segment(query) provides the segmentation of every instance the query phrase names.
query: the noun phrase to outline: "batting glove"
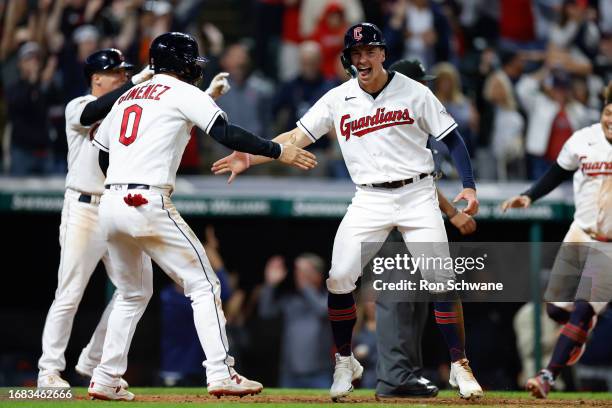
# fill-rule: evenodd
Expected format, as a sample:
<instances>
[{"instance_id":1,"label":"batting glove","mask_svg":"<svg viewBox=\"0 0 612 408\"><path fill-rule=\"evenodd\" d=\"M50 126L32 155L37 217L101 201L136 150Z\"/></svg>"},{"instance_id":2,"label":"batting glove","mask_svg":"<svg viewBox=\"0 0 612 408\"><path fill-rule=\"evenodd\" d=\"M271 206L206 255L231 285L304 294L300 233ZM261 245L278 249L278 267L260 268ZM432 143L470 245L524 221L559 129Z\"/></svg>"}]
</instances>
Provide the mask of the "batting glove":
<instances>
[{"instance_id":1,"label":"batting glove","mask_svg":"<svg viewBox=\"0 0 612 408\"><path fill-rule=\"evenodd\" d=\"M210 97L214 99L220 96L225 94L229 91L231 87L227 79L230 73L225 72L221 72L214 77L209 86L205 91Z\"/></svg>"},{"instance_id":2,"label":"batting glove","mask_svg":"<svg viewBox=\"0 0 612 408\"><path fill-rule=\"evenodd\" d=\"M147 65L144 69L137 74L133 75L131 79L131 80L134 85L137 85L143 82L148 80L154 75L154 71Z\"/></svg>"}]
</instances>

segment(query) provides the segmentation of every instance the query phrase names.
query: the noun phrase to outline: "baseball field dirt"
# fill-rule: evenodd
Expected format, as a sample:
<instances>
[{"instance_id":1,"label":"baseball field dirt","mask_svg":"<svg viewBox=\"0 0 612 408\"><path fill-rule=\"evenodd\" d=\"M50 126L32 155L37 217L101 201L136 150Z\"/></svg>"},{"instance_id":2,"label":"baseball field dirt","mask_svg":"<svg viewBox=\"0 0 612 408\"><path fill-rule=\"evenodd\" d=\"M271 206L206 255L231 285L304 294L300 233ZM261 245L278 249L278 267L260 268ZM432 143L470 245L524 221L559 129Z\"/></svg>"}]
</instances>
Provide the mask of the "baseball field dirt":
<instances>
[{"instance_id":1,"label":"baseball field dirt","mask_svg":"<svg viewBox=\"0 0 612 408\"><path fill-rule=\"evenodd\" d=\"M218 399L207 394L204 388L135 388L131 389L136 395L136 401L132 403L118 403L122 405L134 405L134 408L184 408L206 405L217 407L282 407L286 406L291 408L335 405L330 400L325 390L305 390L267 389L260 395L241 398L231 397ZM397 407L417 406L422 407L434 406L457 407L475 406L482 407L526 407L530 406L573 407L612 407L612 393L552 393L549 399L543 400L532 399L524 392L487 392L483 399L476 401L464 401L451 391L442 391L438 397L433 399L388 399L377 401L372 390L357 390L343 402L355 407L378 407L386 405ZM21 400L9 399L5 388L1 395L0 408L21 407L34 407L38 408L49 407L57 408L64 407L76 408L89 407L117 407L117 403L87 400L85 388L74 388L75 398L67 401L52 400Z\"/></svg>"}]
</instances>

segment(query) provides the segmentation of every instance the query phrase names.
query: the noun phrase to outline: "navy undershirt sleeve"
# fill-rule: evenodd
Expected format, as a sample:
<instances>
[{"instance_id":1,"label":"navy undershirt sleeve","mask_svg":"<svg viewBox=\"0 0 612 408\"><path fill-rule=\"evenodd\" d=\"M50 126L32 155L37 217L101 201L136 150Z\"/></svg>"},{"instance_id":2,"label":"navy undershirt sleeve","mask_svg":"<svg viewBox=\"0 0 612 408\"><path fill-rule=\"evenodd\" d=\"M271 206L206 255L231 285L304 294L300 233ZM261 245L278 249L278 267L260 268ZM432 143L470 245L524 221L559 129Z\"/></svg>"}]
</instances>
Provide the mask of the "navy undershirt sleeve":
<instances>
[{"instance_id":1,"label":"navy undershirt sleeve","mask_svg":"<svg viewBox=\"0 0 612 408\"><path fill-rule=\"evenodd\" d=\"M521 194L528 196L531 200L533 202L546 195L552 191L564 181L572 177L575 171L569 171L562 168L556 161L547 171L544 175L539 178L529 189Z\"/></svg>"},{"instance_id":2,"label":"navy undershirt sleeve","mask_svg":"<svg viewBox=\"0 0 612 408\"><path fill-rule=\"evenodd\" d=\"M110 111L116 100L124 93L133 87L134 85L130 79L124 85L88 103L83 110L83 111L79 120L82 126L90 126L99 121L105 118L105 117Z\"/></svg>"},{"instance_id":3,"label":"navy undershirt sleeve","mask_svg":"<svg viewBox=\"0 0 612 408\"><path fill-rule=\"evenodd\" d=\"M255 135L239 126L228 123L222 116L218 116L211 128L209 132L210 136L218 142L230 149L251 154L264 156L276 159L281 155L281 147L278 143L267 140Z\"/></svg>"},{"instance_id":4,"label":"navy undershirt sleeve","mask_svg":"<svg viewBox=\"0 0 612 408\"><path fill-rule=\"evenodd\" d=\"M447 146L454 163L459 173L464 188L469 188L476 189L472 168L468 151L463 139L457 129L455 129L448 134L442 140Z\"/></svg>"}]
</instances>

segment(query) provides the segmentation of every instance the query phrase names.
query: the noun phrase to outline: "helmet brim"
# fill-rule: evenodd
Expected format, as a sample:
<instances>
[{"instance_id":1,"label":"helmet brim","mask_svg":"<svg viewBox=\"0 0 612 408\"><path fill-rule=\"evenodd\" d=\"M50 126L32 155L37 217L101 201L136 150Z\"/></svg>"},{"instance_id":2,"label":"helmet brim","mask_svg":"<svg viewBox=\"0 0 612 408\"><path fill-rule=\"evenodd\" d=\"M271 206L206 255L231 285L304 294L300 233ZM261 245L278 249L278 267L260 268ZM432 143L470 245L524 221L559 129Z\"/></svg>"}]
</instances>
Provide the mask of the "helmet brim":
<instances>
[{"instance_id":1,"label":"helmet brim","mask_svg":"<svg viewBox=\"0 0 612 408\"><path fill-rule=\"evenodd\" d=\"M112 69L117 69L134 70L135 68L136 67L132 64L131 64L124 61L122 63Z\"/></svg>"}]
</instances>

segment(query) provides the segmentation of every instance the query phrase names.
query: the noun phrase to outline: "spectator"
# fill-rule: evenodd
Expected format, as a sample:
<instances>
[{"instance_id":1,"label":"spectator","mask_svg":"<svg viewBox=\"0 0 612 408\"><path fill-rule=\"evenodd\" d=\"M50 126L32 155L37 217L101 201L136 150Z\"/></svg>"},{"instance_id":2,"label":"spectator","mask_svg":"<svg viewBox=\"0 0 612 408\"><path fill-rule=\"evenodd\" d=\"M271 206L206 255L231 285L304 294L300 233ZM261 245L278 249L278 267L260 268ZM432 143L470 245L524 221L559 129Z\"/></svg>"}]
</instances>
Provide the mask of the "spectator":
<instances>
[{"instance_id":1,"label":"spectator","mask_svg":"<svg viewBox=\"0 0 612 408\"><path fill-rule=\"evenodd\" d=\"M433 67L432 73L437 77L434 82L433 90L435 95L442 103L450 115L454 118L458 125L458 129L462 136L471 155L473 155L476 136L478 129L478 114L472 102L462 93L461 82L457 69L450 63L442 62Z\"/></svg>"},{"instance_id":2,"label":"spectator","mask_svg":"<svg viewBox=\"0 0 612 408\"><path fill-rule=\"evenodd\" d=\"M388 7L387 23L384 28L384 35L387 41L389 53L385 62L390 64L401 58L422 60L425 66L431 66L437 61L446 61L451 59L451 51L450 47L452 32L450 25L440 6L427 0L397 0Z\"/></svg>"},{"instance_id":3,"label":"spectator","mask_svg":"<svg viewBox=\"0 0 612 408\"><path fill-rule=\"evenodd\" d=\"M17 176L24 176L32 174L45 174L50 172L52 164L51 160L48 113L48 102L52 92L51 81L57 62L55 58L50 58L43 70L40 44L33 42L27 42L19 48L18 55L19 80L7 89L7 109L8 119L12 126L11 141L11 157L10 174Z\"/></svg>"},{"instance_id":4,"label":"spectator","mask_svg":"<svg viewBox=\"0 0 612 408\"><path fill-rule=\"evenodd\" d=\"M298 47L302 39L299 28L300 0L284 0L284 6L282 22L281 45L278 58L278 71L280 81L287 81L298 75L299 67L298 63L299 51Z\"/></svg>"},{"instance_id":5,"label":"spectator","mask_svg":"<svg viewBox=\"0 0 612 408\"><path fill-rule=\"evenodd\" d=\"M528 123L526 141L526 152L531 155L528 173L530 179L537 179L546 171L555 160L565 142L575 130L588 125L588 113L583 105L571 98L569 74L565 71L559 70L552 71L546 66L534 74L523 76L517 85L517 92L520 100L528 115Z\"/></svg>"},{"instance_id":6,"label":"spectator","mask_svg":"<svg viewBox=\"0 0 612 408\"><path fill-rule=\"evenodd\" d=\"M348 27L345 17L345 11L343 7L340 3L332 2L327 5L324 11L319 22L316 27L311 39L317 42L321 46L322 62L322 71L325 78L332 81L336 78L337 66L341 65L339 57L344 47L344 35Z\"/></svg>"},{"instance_id":7,"label":"spectator","mask_svg":"<svg viewBox=\"0 0 612 408\"><path fill-rule=\"evenodd\" d=\"M329 3L337 3L341 5L345 11L345 16L346 22L350 25L363 21L365 19L363 9L360 0L303 0L300 5L299 21L300 33L303 38L309 38L313 33L324 12L325 9Z\"/></svg>"},{"instance_id":8,"label":"spectator","mask_svg":"<svg viewBox=\"0 0 612 408\"><path fill-rule=\"evenodd\" d=\"M612 31L603 34L599 46L599 51L593 62L594 66L594 73L598 75L602 79L604 84L609 83L612 79Z\"/></svg>"},{"instance_id":9,"label":"spectator","mask_svg":"<svg viewBox=\"0 0 612 408\"><path fill-rule=\"evenodd\" d=\"M573 55L585 58L592 58L596 55L598 45L600 38L600 34L595 20L596 16L595 10L587 6L584 1L572 0L564 0L559 17L558 22L552 26L549 41L550 46L570 51Z\"/></svg>"},{"instance_id":10,"label":"spectator","mask_svg":"<svg viewBox=\"0 0 612 408\"><path fill-rule=\"evenodd\" d=\"M294 265L294 276L295 290L287 293L278 293L278 286L285 280L287 273L282 257L278 256L272 257L268 262L265 269L265 284L260 294L259 315L263 318L271 318L282 314L283 324L280 376L280 386L286 388L328 388L331 384L332 371L331 358L332 343L330 327L327 321L327 293L322 287L325 266L323 260L315 254L305 253L296 258Z\"/></svg>"},{"instance_id":11,"label":"spectator","mask_svg":"<svg viewBox=\"0 0 612 408\"><path fill-rule=\"evenodd\" d=\"M271 110L276 113L277 134L292 129L299 118L321 97L328 91L334 87L334 83L327 80L322 76L321 67L321 48L315 41L306 41L299 45L299 73L295 78L288 82L281 84ZM324 155L318 155L319 165L307 173L310 176L321 176L326 169L322 160L326 160ZM329 148L330 143L328 141L317 149Z\"/></svg>"},{"instance_id":12,"label":"spectator","mask_svg":"<svg viewBox=\"0 0 612 408\"><path fill-rule=\"evenodd\" d=\"M489 76L485 82L484 93L485 100L492 105L492 115L491 119L493 123L491 135L491 145L496 165L497 180L508 180L508 164L524 158L524 142L523 142L525 123L518 109L509 75L502 69ZM523 166L516 166L511 178L524 178L525 176L522 171Z\"/></svg>"},{"instance_id":13,"label":"spectator","mask_svg":"<svg viewBox=\"0 0 612 408\"><path fill-rule=\"evenodd\" d=\"M226 112L232 122L247 129L258 135L265 137L269 136L269 127L271 113L270 102L273 92L272 84L263 79L251 74L251 60L247 46L241 43L236 43L228 47L221 58L220 64L222 69L230 74L228 79L231 86L230 90L218 103L219 107Z\"/></svg>"},{"instance_id":14,"label":"spectator","mask_svg":"<svg viewBox=\"0 0 612 408\"><path fill-rule=\"evenodd\" d=\"M536 33L535 18L532 0L499 0L500 8L500 12L499 27L501 40L501 45L518 47L523 49L535 47Z\"/></svg>"}]
</instances>

